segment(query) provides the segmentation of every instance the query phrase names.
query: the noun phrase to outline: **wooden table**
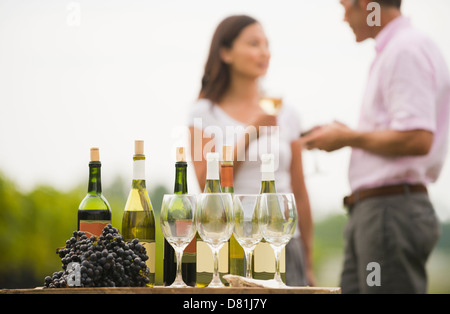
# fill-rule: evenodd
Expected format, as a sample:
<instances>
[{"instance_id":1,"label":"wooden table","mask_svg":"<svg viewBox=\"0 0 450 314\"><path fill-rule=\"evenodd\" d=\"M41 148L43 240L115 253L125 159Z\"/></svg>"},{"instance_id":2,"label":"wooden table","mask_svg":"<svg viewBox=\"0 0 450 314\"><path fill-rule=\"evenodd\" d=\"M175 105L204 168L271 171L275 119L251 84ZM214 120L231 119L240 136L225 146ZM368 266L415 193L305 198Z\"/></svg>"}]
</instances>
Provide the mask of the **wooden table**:
<instances>
[{"instance_id":1,"label":"wooden table","mask_svg":"<svg viewBox=\"0 0 450 314\"><path fill-rule=\"evenodd\" d=\"M0 289L0 294L152 294L156 295L160 294L194 295L219 294L230 295L236 294L243 295L248 295L295 294L341 294L341 289L337 287L301 287L272 289L268 288L252 288L248 287L242 288L234 288L230 287L220 288L175 288L155 287L151 288L145 287L117 287L113 288L107 287L97 288L59 288L45 289L41 288L29 289Z\"/></svg>"}]
</instances>

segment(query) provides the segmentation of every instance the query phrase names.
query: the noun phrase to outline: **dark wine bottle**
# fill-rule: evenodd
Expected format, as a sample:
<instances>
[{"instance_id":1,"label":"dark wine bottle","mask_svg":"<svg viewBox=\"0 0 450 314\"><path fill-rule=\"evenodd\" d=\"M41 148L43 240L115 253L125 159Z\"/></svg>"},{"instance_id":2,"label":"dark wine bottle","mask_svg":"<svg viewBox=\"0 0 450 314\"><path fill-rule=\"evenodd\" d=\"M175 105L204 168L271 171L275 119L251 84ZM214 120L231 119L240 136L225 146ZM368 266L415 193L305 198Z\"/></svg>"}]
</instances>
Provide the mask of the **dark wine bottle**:
<instances>
[{"instance_id":1,"label":"dark wine bottle","mask_svg":"<svg viewBox=\"0 0 450 314\"><path fill-rule=\"evenodd\" d=\"M182 273L183 281L189 286L196 287L196 240L195 236L191 243L185 248L182 260ZM188 194L187 175L187 167L186 156L184 147L178 147L176 152L175 175L174 194ZM173 248L164 238L164 285L171 285L175 279L176 275L176 256Z\"/></svg>"},{"instance_id":2,"label":"dark wine bottle","mask_svg":"<svg viewBox=\"0 0 450 314\"><path fill-rule=\"evenodd\" d=\"M99 148L91 148L90 152L89 173L88 193L87 194L80 204L78 211L78 230L84 232L89 236L100 236L104 227L111 223L111 211L109 203L102 193L101 176L101 164L99 156Z\"/></svg>"}]
</instances>

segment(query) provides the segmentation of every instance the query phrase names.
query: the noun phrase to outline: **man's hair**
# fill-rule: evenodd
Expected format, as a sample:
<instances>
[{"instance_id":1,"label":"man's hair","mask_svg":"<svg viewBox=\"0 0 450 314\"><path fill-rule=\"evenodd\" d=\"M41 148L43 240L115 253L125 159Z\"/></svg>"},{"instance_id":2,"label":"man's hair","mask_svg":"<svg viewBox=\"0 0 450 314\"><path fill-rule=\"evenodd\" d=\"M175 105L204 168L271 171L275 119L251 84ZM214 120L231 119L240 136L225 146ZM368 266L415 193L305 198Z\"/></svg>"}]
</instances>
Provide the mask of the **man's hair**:
<instances>
[{"instance_id":1,"label":"man's hair","mask_svg":"<svg viewBox=\"0 0 450 314\"><path fill-rule=\"evenodd\" d=\"M401 8L401 6L402 0L373 0L371 1L376 2L380 4L380 6L386 6L395 7L399 9ZM354 0L355 5L356 4L358 0Z\"/></svg>"},{"instance_id":2,"label":"man's hair","mask_svg":"<svg viewBox=\"0 0 450 314\"><path fill-rule=\"evenodd\" d=\"M375 0L375 2L377 2L382 6L393 6L400 9L402 1L403 0Z\"/></svg>"}]
</instances>

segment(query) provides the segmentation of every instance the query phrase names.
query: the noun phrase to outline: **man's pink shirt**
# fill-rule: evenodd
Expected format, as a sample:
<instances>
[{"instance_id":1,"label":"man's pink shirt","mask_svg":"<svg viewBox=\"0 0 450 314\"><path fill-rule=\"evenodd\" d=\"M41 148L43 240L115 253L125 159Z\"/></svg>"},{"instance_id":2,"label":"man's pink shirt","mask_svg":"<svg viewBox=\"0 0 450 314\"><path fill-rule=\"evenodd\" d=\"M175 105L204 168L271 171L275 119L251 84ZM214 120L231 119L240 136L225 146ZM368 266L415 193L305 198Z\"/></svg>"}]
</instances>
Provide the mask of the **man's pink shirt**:
<instances>
[{"instance_id":1,"label":"man's pink shirt","mask_svg":"<svg viewBox=\"0 0 450 314\"><path fill-rule=\"evenodd\" d=\"M352 191L388 185L407 183L415 184L420 183L426 185L437 180L443 166L447 152L450 108L450 77L447 65L437 46L428 38L413 28L409 19L404 17L399 17L388 24L375 38L377 54L371 68L360 115L358 130L362 131L393 130L401 131L418 130L426 130L434 133L434 141L430 152L427 156L387 158L359 149L353 149L349 169L349 180Z\"/></svg>"}]
</instances>

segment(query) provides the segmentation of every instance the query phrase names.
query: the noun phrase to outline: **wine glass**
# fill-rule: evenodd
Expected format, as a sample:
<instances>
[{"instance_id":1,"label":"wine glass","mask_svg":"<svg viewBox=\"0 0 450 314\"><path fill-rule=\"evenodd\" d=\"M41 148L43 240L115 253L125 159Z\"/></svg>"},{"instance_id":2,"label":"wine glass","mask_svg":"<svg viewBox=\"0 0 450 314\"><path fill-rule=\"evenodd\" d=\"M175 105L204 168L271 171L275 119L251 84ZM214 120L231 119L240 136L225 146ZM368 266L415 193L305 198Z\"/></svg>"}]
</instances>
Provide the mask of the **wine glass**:
<instances>
[{"instance_id":1,"label":"wine glass","mask_svg":"<svg viewBox=\"0 0 450 314\"><path fill-rule=\"evenodd\" d=\"M230 193L202 193L198 195L196 212L195 216L197 229L200 236L209 246L213 252L214 264L214 269L213 278L208 287L224 287L224 285L220 279L219 274L219 251L229 239L233 231L233 217L232 198Z\"/></svg>"},{"instance_id":2,"label":"wine glass","mask_svg":"<svg viewBox=\"0 0 450 314\"><path fill-rule=\"evenodd\" d=\"M277 116L281 109L283 104L283 100L281 97L273 96L262 96L259 101L259 105L263 110L266 114L271 115Z\"/></svg>"},{"instance_id":3,"label":"wine glass","mask_svg":"<svg viewBox=\"0 0 450 314\"><path fill-rule=\"evenodd\" d=\"M275 268L276 270L274 279L278 284L279 287L287 287L282 281L280 273L280 258L282 250L292 238L297 224L297 210L294 195L291 193L265 193L261 195L261 228L264 239L269 243L274 251L275 257Z\"/></svg>"},{"instance_id":4,"label":"wine glass","mask_svg":"<svg viewBox=\"0 0 450 314\"><path fill-rule=\"evenodd\" d=\"M260 213L260 203L261 195L257 194L235 194L233 198L234 231L233 234L238 242L244 250L246 259L246 278L252 279L252 260L253 252L256 246L262 239L262 235L260 225L261 214Z\"/></svg>"},{"instance_id":5,"label":"wine glass","mask_svg":"<svg viewBox=\"0 0 450 314\"><path fill-rule=\"evenodd\" d=\"M168 288L183 288L188 287L184 281L183 281L181 268L183 252L186 247L193 239L196 233L195 218L196 198L194 195L184 194L166 194L163 198L160 215L160 222L162 231L165 238L174 249L176 254L177 264L176 276L175 281Z\"/></svg>"},{"instance_id":6,"label":"wine glass","mask_svg":"<svg viewBox=\"0 0 450 314\"><path fill-rule=\"evenodd\" d=\"M260 83L260 93L259 106L266 114L271 115L277 116L282 108L283 104L283 98L279 90L274 90L273 85L269 88L267 82L264 78Z\"/></svg>"}]
</instances>

